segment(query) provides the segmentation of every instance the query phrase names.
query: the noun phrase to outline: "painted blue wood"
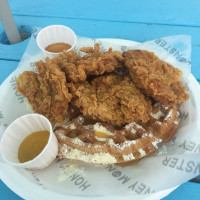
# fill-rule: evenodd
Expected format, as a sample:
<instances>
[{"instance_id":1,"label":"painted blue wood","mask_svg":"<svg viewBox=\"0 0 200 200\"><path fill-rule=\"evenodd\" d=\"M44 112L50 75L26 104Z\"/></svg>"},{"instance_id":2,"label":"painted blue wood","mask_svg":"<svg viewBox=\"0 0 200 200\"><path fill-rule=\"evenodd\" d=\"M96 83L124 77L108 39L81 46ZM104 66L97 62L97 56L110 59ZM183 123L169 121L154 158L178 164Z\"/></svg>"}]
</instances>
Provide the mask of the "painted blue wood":
<instances>
[{"instance_id":1,"label":"painted blue wood","mask_svg":"<svg viewBox=\"0 0 200 200\"><path fill-rule=\"evenodd\" d=\"M16 194L11 190L0 180L0 199L3 200L24 200Z\"/></svg>"},{"instance_id":2,"label":"painted blue wood","mask_svg":"<svg viewBox=\"0 0 200 200\"><path fill-rule=\"evenodd\" d=\"M199 200L200 198L200 184L188 182L183 184L174 191L171 193L166 197L161 200L164 200ZM3 200L23 200L22 198L17 195L12 191L0 180L0 188L1 190L0 195L0 199Z\"/></svg>"},{"instance_id":3,"label":"painted blue wood","mask_svg":"<svg viewBox=\"0 0 200 200\"><path fill-rule=\"evenodd\" d=\"M66 25L72 28L76 33L78 35L95 38L116 38L133 40L138 42L142 42L162 37L173 35L183 34L187 34L192 36L192 73L196 79L200 80L200 58L199 60L200 52L200 27L173 26L167 25L158 25L135 23L123 23L119 22L97 21L87 20L56 18L41 17L21 16L15 16L16 23L19 25L23 25L43 27L53 24L61 24ZM10 46L6 45L0 44L0 59L20 60L27 45L27 41ZM3 29L0 25L0 30L4 30Z\"/></svg>"},{"instance_id":4,"label":"painted blue wood","mask_svg":"<svg viewBox=\"0 0 200 200\"><path fill-rule=\"evenodd\" d=\"M51 1L47 0L39 1L29 1L19 0L17 1L9 0L10 6L14 15L37 16L45 16L52 17L69 18L89 20L115 21L126 22L130 22L160 24L168 24L194 26L200 26L200 19L199 21L200 14L199 9L200 5L200 1L196 0L181 0L183 1L175 0L133 0L115 0L111 1L105 0L98 1L100 0L69 0L67 1L63 0Z\"/></svg>"},{"instance_id":5,"label":"painted blue wood","mask_svg":"<svg viewBox=\"0 0 200 200\"><path fill-rule=\"evenodd\" d=\"M0 44L0 60L5 60L20 61L21 58L24 53L26 48L28 44L28 40L26 40L20 43L14 44L12 45Z\"/></svg>"},{"instance_id":6,"label":"painted blue wood","mask_svg":"<svg viewBox=\"0 0 200 200\"><path fill-rule=\"evenodd\" d=\"M1 84L10 74L11 73L15 70L18 65L18 62L14 61L8 61L0 60L0 86Z\"/></svg>"},{"instance_id":7,"label":"painted blue wood","mask_svg":"<svg viewBox=\"0 0 200 200\"><path fill-rule=\"evenodd\" d=\"M200 198L200 184L188 182L186 183L185 183L178 188L166 197L161 200L199 200Z\"/></svg>"}]
</instances>

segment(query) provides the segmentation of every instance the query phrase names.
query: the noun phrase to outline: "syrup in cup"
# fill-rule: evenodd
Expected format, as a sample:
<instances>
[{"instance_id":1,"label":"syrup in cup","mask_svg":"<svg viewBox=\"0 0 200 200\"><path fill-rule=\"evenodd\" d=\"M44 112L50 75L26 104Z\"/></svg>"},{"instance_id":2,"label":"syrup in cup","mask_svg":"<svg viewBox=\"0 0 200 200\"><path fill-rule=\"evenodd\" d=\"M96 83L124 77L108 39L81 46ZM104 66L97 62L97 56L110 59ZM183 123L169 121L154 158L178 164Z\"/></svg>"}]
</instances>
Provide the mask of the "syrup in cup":
<instances>
[{"instance_id":1,"label":"syrup in cup","mask_svg":"<svg viewBox=\"0 0 200 200\"><path fill-rule=\"evenodd\" d=\"M58 142L56 137L53 132L52 126L50 122L47 118L42 115L33 113L35 114L28 114L18 118L13 122L11 123L2 136L0 145L2 157L6 163L7 163L14 166L19 167L31 169L41 169L46 167L51 164L56 157L58 153ZM41 152L41 153L31 160L30 160L26 162L20 162L18 157L18 153L20 146L25 139L26 139L31 135L29 134L34 133L40 131L45 131L49 132L49 135L47 143Z\"/></svg>"},{"instance_id":2,"label":"syrup in cup","mask_svg":"<svg viewBox=\"0 0 200 200\"><path fill-rule=\"evenodd\" d=\"M53 58L61 54L62 52L62 50L69 51L74 49L76 45L76 35L73 30L66 26L60 25L52 25L46 27L39 32L37 36L37 44L44 54L44 55L50 57L48 58ZM53 45L60 46L65 46L65 48L61 48L60 51L61 52L52 52L48 51L48 48ZM66 47L67 45L67 49Z\"/></svg>"}]
</instances>

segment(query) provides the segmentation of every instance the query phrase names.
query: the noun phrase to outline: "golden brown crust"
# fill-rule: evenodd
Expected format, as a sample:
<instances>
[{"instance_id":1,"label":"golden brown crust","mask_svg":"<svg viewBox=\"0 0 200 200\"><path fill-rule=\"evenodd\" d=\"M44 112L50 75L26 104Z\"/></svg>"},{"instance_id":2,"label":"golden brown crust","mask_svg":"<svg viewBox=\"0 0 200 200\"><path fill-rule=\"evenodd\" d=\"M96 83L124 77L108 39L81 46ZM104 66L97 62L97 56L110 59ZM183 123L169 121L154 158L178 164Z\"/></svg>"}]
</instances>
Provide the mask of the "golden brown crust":
<instances>
[{"instance_id":1,"label":"golden brown crust","mask_svg":"<svg viewBox=\"0 0 200 200\"><path fill-rule=\"evenodd\" d=\"M34 112L42 114L50 120L52 124L59 123L63 123L65 118L66 112L68 108L68 104L71 100L71 94L69 93L67 88L65 74L61 71L57 65L51 63L51 62L48 58L46 63L41 62L35 63L39 73L35 73L30 71L26 71L20 75L17 80L17 91L27 98L32 107Z\"/></svg>"},{"instance_id":2,"label":"golden brown crust","mask_svg":"<svg viewBox=\"0 0 200 200\"><path fill-rule=\"evenodd\" d=\"M76 89L73 89L73 97L72 104L79 108L81 112L85 115L90 115L93 119L97 119L106 122L119 126L135 121L140 120L144 122L147 122L149 118L148 113L152 109L150 100L142 94L140 90L136 88L129 76L122 76L111 74L112 75L101 76L92 80L91 84L88 82L78 83L74 85Z\"/></svg>"},{"instance_id":3,"label":"golden brown crust","mask_svg":"<svg viewBox=\"0 0 200 200\"><path fill-rule=\"evenodd\" d=\"M125 66L129 69L130 76L135 83L137 87L143 90L147 95L152 96L156 100L167 106L170 106L175 104L179 104L189 98L189 95L185 91L186 88L182 85L180 80L182 73L179 69L175 68L171 65L161 60L151 52L143 50L131 50L123 53Z\"/></svg>"},{"instance_id":4,"label":"golden brown crust","mask_svg":"<svg viewBox=\"0 0 200 200\"><path fill-rule=\"evenodd\" d=\"M101 52L99 48L99 44L94 44L94 48L90 47L84 47L79 50L83 51L87 53L84 57L79 57L76 53L72 51L63 53L62 55L58 57L53 59L52 62L54 62L59 65L59 66L65 73L68 81L77 82L84 82L89 75L101 75L106 72L111 72L118 68L122 67L123 58L121 52L116 51L112 52L111 48L106 52Z\"/></svg>"}]
</instances>

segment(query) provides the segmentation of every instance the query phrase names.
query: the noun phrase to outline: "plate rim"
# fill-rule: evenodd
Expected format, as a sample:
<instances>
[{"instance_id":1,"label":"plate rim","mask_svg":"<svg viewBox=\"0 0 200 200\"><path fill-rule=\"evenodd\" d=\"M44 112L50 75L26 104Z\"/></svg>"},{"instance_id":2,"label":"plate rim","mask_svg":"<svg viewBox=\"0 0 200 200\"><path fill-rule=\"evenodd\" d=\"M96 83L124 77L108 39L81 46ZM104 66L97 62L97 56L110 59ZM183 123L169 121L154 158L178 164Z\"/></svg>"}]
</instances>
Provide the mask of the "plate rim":
<instances>
[{"instance_id":1,"label":"plate rim","mask_svg":"<svg viewBox=\"0 0 200 200\"><path fill-rule=\"evenodd\" d=\"M28 191L25 191L20 188L17 184L15 186L15 183L17 183L16 179L13 183L13 178L12 180L10 176L3 175L3 170L4 168L0 161L0 177L3 183L19 196L22 198L30 200L35 200L41 197L40 195L36 196L33 197L29 195ZM92 198L90 197L97 199L106 199L106 196L95 196L97 197L91 196L77 196L65 194L59 194L59 197L57 197L57 193L50 190L49 189L47 194L44 189L40 187L38 187L36 183L34 183L29 180L28 181L33 186L31 190L32 191L35 185L35 189L37 189L37 194L41 194L41 193L38 192L42 192L42 197L44 199L45 199L51 195L52 198L51 199L55 198L55 197L60 199L69 198L76 200L80 199L80 197L85 199L86 198ZM98 40L104 41L116 44L122 44L128 46L139 44L140 43L130 40L123 39L109 38L95 38ZM177 186L158 192L154 193L155 197L157 195L162 195L158 198L162 198L166 196L178 187L179 186ZM6 81L17 69L17 67L3 82L0 86L1 87ZM196 81L197 84L199 85L197 81L194 76L191 73L191 81L194 82ZM126 199L132 197L132 195L128 195L130 196L124 197ZM150 199L149 196L148 199ZM55 195L56 193L56 197Z\"/></svg>"}]
</instances>

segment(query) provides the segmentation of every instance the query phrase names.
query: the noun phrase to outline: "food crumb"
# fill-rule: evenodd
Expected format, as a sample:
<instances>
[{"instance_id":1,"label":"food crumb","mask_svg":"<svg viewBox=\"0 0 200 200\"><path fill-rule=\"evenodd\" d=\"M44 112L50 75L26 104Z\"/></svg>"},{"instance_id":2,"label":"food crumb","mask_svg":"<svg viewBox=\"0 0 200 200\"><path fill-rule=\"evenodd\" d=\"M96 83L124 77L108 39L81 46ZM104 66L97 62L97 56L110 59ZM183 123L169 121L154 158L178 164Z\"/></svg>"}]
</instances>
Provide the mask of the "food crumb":
<instances>
[{"instance_id":1,"label":"food crumb","mask_svg":"<svg viewBox=\"0 0 200 200\"><path fill-rule=\"evenodd\" d=\"M66 180L68 178L74 174L82 174L80 175L85 176L85 168L83 167L78 166L78 164L72 161L70 161L70 162L62 164L61 166L60 164L59 171L58 182L62 182Z\"/></svg>"}]
</instances>

